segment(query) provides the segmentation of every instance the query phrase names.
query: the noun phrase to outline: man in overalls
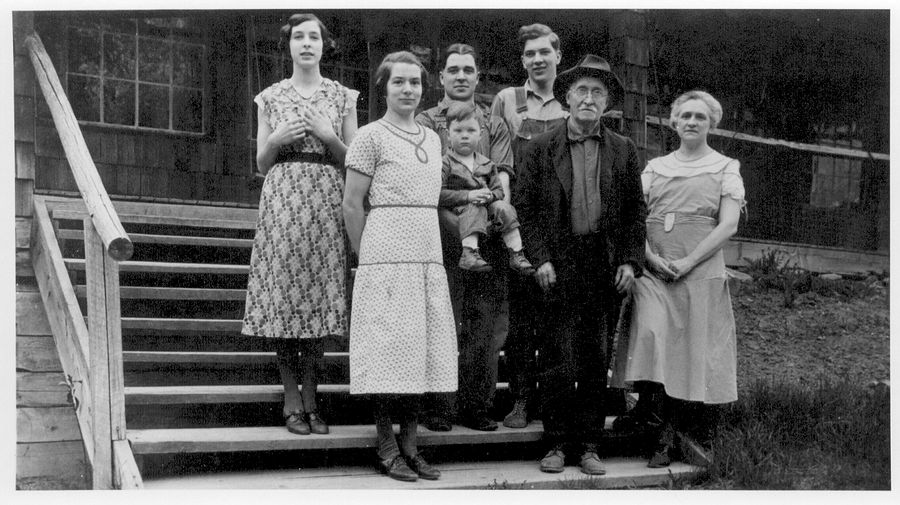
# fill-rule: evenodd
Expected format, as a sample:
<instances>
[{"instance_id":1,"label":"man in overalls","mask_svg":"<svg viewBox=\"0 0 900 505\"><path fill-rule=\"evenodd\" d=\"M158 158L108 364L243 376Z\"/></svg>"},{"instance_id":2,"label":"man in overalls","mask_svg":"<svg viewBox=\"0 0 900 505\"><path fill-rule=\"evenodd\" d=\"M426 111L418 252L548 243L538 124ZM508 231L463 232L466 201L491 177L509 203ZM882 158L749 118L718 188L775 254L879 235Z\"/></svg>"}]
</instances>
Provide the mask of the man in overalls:
<instances>
[{"instance_id":1,"label":"man in overalls","mask_svg":"<svg viewBox=\"0 0 900 505\"><path fill-rule=\"evenodd\" d=\"M456 320L460 359L459 389L457 401L459 421L462 425L481 431L496 430L497 424L489 415L497 380L498 355L506 337L509 317L505 267L482 273L471 273L456 267L461 251L457 222L459 217L450 209L440 208L439 213L445 262L447 266L448 282ZM489 118L489 107L474 101L478 79L477 54L472 46L455 42L445 49L444 66L439 75L445 92L442 100L435 106L417 115L416 121L438 133L442 144L442 155L448 148L448 128L446 114L451 103L455 101L473 103L476 107L475 116L481 127L481 135L476 151L492 160L508 182L508 175L512 170L512 155L509 132L505 123L490 123ZM453 394L425 395L423 423L431 431L450 431L453 414ZM500 265L505 251L501 241L495 237L485 241L481 249L488 261ZM510 201L507 183L505 201Z\"/></svg>"},{"instance_id":2,"label":"man in overalls","mask_svg":"<svg viewBox=\"0 0 900 505\"><path fill-rule=\"evenodd\" d=\"M534 136L566 123L568 113L554 96L553 87L561 57L559 37L545 24L533 24L520 27L518 37L523 46L522 63L529 76L523 86L503 89L496 95L491 108L491 128L504 124L511 134L513 168L510 181L505 181L504 190L508 195L515 191L517 167L522 163L522 151ZM504 427L523 428L529 423L528 409L533 393L535 378L535 337L540 334L543 318L539 312L542 293L534 279L511 274L509 278L509 331L505 346L509 376L510 391L515 402L512 410L503 420ZM508 175L501 172L501 182Z\"/></svg>"}]
</instances>

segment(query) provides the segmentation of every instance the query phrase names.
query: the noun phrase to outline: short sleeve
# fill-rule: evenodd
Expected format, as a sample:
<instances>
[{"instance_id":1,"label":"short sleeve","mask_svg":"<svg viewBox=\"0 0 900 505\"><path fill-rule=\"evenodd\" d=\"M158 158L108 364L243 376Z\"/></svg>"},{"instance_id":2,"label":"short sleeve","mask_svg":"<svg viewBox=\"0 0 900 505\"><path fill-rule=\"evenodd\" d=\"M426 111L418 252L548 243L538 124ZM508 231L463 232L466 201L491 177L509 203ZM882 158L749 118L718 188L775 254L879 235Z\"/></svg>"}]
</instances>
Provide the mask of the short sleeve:
<instances>
[{"instance_id":1,"label":"short sleeve","mask_svg":"<svg viewBox=\"0 0 900 505\"><path fill-rule=\"evenodd\" d=\"M648 164L642 172L641 177L642 192L646 199L649 195L650 189L654 174L652 167L652 165L648 163Z\"/></svg>"},{"instance_id":2,"label":"short sleeve","mask_svg":"<svg viewBox=\"0 0 900 505\"><path fill-rule=\"evenodd\" d=\"M268 89L261 92L254 97L253 101L262 112L264 117L266 118L266 121L271 128L271 122L269 119L270 115L270 111L268 107L270 100L270 94Z\"/></svg>"},{"instance_id":3,"label":"short sleeve","mask_svg":"<svg viewBox=\"0 0 900 505\"><path fill-rule=\"evenodd\" d=\"M746 206L745 193L743 182L739 172L740 162L737 160L732 160L725 166L721 187L721 192L722 196L727 196L737 200L740 204L742 209Z\"/></svg>"},{"instance_id":4,"label":"short sleeve","mask_svg":"<svg viewBox=\"0 0 900 505\"><path fill-rule=\"evenodd\" d=\"M345 117L352 113L356 108L357 101L360 93L359 91L344 87L343 89L344 93L344 104L342 108L340 113L341 117Z\"/></svg>"},{"instance_id":5,"label":"short sleeve","mask_svg":"<svg viewBox=\"0 0 900 505\"><path fill-rule=\"evenodd\" d=\"M345 156L345 168L373 178L375 171L379 158L378 142L373 137L373 129L366 129L361 131L352 139Z\"/></svg>"}]
</instances>

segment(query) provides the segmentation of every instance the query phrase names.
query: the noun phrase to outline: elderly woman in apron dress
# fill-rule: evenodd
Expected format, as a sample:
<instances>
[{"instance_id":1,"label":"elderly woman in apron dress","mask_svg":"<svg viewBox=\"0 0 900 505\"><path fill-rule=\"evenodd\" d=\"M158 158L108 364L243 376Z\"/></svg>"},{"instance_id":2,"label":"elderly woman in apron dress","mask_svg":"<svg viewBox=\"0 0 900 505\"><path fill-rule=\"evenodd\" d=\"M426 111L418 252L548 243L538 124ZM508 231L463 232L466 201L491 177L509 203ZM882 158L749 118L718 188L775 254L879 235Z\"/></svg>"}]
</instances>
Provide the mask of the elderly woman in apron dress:
<instances>
[{"instance_id":1,"label":"elderly woman in apron dress","mask_svg":"<svg viewBox=\"0 0 900 505\"><path fill-rule=\"evenodd\" d=\"M707 136L722 118L722 108L717 100L704 91L690 91L678 97L672 105L670 124L681 139L679 148L668 155L651 160L642 174L643 191L648 203L646 259L649 272L637 280L633 292L634 302L628 339L623 339L618 354L616 376L634 384L642 399L629 416L632 423L658 427L655 443L648 465L653 468L667 466L675 453L671 449L688 421L687 411L702 404L715 405L737 400L736 375L736 332L722 248L737 229L740 213L746 202L738 161L718 153L707 144Z\"/></svg>"}]
</instances>

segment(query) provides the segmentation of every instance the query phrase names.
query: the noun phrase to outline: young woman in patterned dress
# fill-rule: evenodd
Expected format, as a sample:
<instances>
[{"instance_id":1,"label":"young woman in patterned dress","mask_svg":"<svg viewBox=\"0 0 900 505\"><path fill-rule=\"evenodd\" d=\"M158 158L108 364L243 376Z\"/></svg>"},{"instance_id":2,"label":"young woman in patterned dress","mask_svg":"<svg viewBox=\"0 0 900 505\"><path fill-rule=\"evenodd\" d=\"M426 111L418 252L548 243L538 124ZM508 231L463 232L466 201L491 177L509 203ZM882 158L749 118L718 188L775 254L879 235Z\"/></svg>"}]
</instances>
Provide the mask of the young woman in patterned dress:
<instances>
[{"instance_id":1,"label":"young woman in patterned dress","mask_svg":"<svg viewBox=\"0 0 900 505\"><path fill-rule=\"evenodd\" d=\"M321 75L319 65L324 49L331 44L329 31L313 14L294 14L281 30L282 41L286 44L293 62L292 76L270 86L254 98L258 108L257 161L259 171L266 176L262 191L248 283L242 334L270 338L277 343L277 365L285 390L283 411L286 428L294 434L328 434L328 426L317 412L316 391L324 351L323 340L327 335L345 335L347 331L346 279L347 265L344 228L341 213L343 175L339 167L346 153L347 146L357 130L356 101L359 93ZM298 371L303 390L298 387Z\"/></svg>"},{"instance_id":2,"label":"young woman in patterned dress","mask_svg":"<svg viewBox=\"0 0 900 505\"><path fill-rule=\"evenodd\" d=\"M350 393L373 395L380 467L385 474L397 480L438 479L441 473L425 461L416 448L417 414L421 397L426 392L451 392L457 389L457 354L455 325L443 262L437 209L442 180L441 146L437 133L413 121L421 97L425 71L416 56L404 51L387 55L374 75L379 96L386 97L387 111L382 118L361 128L346 155L347 181L343 207L350 243L360 259L354 284L350 338ZM397 413L400 426L399 445L392 430L391 410ZM363 202L367 196L371 208L366 216Z\"/></svg>"}]
</instances>

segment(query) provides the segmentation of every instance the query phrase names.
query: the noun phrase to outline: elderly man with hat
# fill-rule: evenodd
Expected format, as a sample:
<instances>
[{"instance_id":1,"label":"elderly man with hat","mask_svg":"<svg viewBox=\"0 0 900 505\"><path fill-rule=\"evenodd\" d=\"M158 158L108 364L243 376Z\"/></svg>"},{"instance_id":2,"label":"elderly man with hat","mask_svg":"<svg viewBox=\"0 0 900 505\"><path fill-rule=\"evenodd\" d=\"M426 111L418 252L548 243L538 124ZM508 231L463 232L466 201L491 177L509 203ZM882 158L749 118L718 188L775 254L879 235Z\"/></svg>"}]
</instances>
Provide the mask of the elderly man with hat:
<instances>
[{"instance_id":1,"label":"elderly man with hat","mask_svg":"<svg viewBox=\"0 0 900 505\"><path fill-rule=\"evenodd\" d=\"M545 313L554 315L539 347L542 368L539 379L545 438L550 450L541 461L542 472L563 472L567 453L580 456L579 465L583 473L594 475L606 473L598 454L605 421L604 399L608 370L607 340L612 334L609 312L618 310L620 297L631 289L635 278L641 275L644 258L646 205L642 193L638 153L633 141L604 127L601 118L608 105L622 100L624 91L620 81L603 58L588 54L574 67L557 75L553 93L570 108L567 123L534 138L527 148L512 196L520 217L522 238L537 270L534 275L544 294Z\"/></svg>"}]
</instances>

